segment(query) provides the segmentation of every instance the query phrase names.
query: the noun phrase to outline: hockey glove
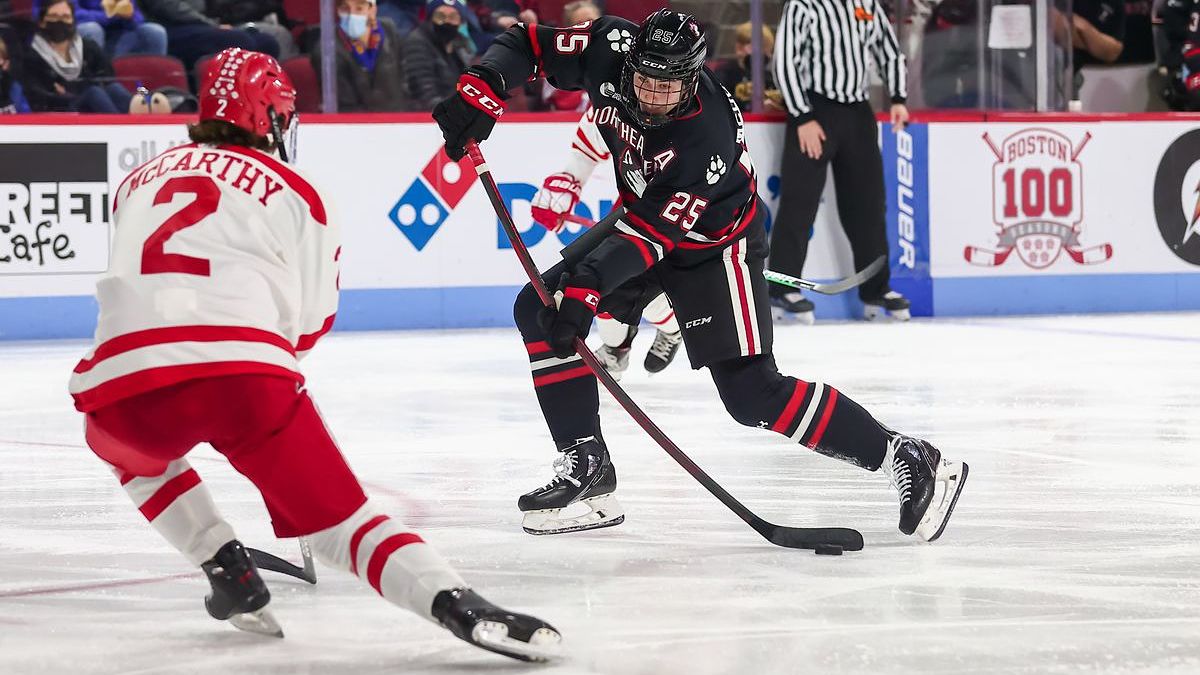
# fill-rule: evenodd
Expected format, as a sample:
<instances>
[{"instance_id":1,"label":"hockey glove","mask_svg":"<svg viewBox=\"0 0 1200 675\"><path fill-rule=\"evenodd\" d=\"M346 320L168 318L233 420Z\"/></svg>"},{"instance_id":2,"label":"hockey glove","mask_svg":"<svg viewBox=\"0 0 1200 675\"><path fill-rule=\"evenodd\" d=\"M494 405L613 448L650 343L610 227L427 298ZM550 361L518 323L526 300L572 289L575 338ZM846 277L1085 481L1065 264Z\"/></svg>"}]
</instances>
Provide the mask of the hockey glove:
<instances>
[{"instance_id":1,"label":"hockey glove","mask_svg":"<svg viewBox=\"0 0 1200 675\"><path fill-rule=\"evenodd\" d=\"M470 139L480 143L488 138L496 122L504 112L503 95L503 80L499 73L481 66L472 66L461 75L456 86L456 93L440 102L434 107L432 115L442 131L448 156L456 162L465 155L465 145Z\"/></svg>"},{"instance_id":2,"label":"hockey glove","mask_svg":"<svg viewBox=\"0 0 1200 675\"><path fill-rule=\"evenodd\" d=\"M547 341L557 358L566 358L575 353L574 341L576 337L586 339L597 311L600 296L597 290L598 284L596 279L589 275L571 276L565 272L560 279L558 290L554 294L556 308L544 307L539 314L539 322L546 336Z\"/></svg>"},{"instance_id":3,"label":"hockey glove","mask_svg":"<svg viewBox=\"0 0 1200 675\"><path fill-rule=\"evenodd\" d=\"M565 222L563 216L572 212L579 201L582 185L572 174L564 172L551 175L546 178L541 188L534 196L531 202L531 211L533 220L556 234L561 230Z\"/></svg>"}]
</instances>

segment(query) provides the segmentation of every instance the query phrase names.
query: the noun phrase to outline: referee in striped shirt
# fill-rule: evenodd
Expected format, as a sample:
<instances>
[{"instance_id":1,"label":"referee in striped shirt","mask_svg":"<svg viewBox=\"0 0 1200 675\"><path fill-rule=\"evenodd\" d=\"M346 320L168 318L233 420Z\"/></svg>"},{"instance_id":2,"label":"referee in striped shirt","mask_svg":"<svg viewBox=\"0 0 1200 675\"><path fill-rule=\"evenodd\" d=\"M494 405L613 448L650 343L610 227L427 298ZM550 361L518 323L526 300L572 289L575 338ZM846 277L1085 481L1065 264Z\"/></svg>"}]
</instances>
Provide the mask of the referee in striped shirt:
<instances>
[{"instance_id":1,"label":"referee in striped shirt","mask_svg":"<svg viewBox=\"0 0 1200 675\"><path fill-rule=\"evenodd\" d=\"M888 85L892 103L890 113L894 133L908 121L906 102L906 63L892 28L878 0L787 0L776 36L774 61L775 77L789 112L781 172L781 199L771 235L770 269L801 277L815 217L825 182L828 165L832 164L839 216L852 248L855 268L860 270L887 251L884 183L875 117L868 100L868 61L873 61ZM889 271L885 269L858 288L868 320L887 314L906 321L909 301L889 288ZM777 317L813 322L813 304L796 290L772 284L772 303Z\"/></svg>"}]
</instances>

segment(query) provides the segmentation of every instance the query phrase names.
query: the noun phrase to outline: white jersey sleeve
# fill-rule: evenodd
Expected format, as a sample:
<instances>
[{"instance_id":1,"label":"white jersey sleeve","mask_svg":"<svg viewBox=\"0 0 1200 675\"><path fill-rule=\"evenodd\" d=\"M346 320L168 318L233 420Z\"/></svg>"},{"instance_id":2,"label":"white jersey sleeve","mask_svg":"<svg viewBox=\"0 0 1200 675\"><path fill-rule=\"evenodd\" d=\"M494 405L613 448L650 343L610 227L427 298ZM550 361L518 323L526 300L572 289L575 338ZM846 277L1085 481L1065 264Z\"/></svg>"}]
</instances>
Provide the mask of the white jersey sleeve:
<instances>
[{"instance_id":1,"label":"white jersey sleeve","mask_svg":"<svg viewBox=\"0 0 1200 675\"><path fill-rule=\"evenodd\" d=\"M69 385L78 409L86 412L130 396L191 379L236 374L269 374L304 382L297 362L332 325L337 303L338 230L329 217L322 196L298 171L266 153L241 147L194 145L176 146L130 173L112 198L114 233L110 268L97 286L99 314L94 347L75 369Z\"/></svg>"},{"instance_id":2,"label":"white jersey sleeve","mask_svg":"<svg viewBox=\"0 0 1200 675\"><path fill-rule=\"evenodd\" d=\"M564 171L571 174L582 184L586 184L599 163L610 160L611 156L595 122L596 108L589 108L580 119L572 139L572 144Z\"/></svg>"}]
</instances>

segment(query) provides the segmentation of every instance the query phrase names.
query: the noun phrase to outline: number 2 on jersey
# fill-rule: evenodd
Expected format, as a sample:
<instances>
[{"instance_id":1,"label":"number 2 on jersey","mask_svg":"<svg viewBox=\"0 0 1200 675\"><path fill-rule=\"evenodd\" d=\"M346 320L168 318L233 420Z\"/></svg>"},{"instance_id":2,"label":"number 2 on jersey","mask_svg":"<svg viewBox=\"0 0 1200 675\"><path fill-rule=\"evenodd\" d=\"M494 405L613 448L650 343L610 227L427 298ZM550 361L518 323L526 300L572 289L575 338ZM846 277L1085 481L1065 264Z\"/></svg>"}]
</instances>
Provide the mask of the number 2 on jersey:
<instances>
[{"instance_id":1,"label":"number 2 on jersey","mask_svg":"<svg viewBox=\"0 0 1200 675\"><path fill-rule=\"evenodd\" d=\"M194 199L170 217L149 236L143 246L141 274L177 273L204 276L210 276L210 260L176 253L166 253L164 249L166 242L175 234L181 230L197 224L206 217L216 212L220 198L220 190L210 178L203 176L183 176L169 179L156 193L153 204L158 205L171 202L177 194L194 194Z\"/></svg>"}]
</instances>

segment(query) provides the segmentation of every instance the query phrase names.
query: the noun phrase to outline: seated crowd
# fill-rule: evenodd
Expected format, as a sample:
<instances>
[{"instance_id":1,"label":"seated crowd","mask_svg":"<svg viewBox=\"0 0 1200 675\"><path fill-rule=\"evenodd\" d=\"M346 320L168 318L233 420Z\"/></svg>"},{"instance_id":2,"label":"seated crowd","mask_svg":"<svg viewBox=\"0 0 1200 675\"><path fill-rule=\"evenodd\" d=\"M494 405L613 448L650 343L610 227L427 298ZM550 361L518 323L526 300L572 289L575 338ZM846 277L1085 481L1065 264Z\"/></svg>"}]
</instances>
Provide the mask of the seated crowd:
<instances>
[{"instance_id":1,"label":"seated crowd","mask_svg":"<svg viewBox=\"0 0 1200 675\"><path fill-rule=\"evenodd\" d=\"M0 113L63 111L111 113L148 110L151 97L135 83L114 74L113 60L141 54L174 56L192 83L209 55L230 47L266 52L288 65L302 65L319 91L321 48L314 6L308 25L285 13L285 0L19 0L30 5L24 17L12 7L18 0L0 0ZM339 112L426 112L453 90L459 73L483 52L495 37L518 21L573 25L600 17L604 0L575 0L561 6L561 16L542 17L538 0L336 0L335 66ZM1157 63L1167 105L1176 109L1200 109L1200 42L1189 29L1200 11L1200 0L1165 3L1160 15L1151 16L1150 3L1137 0L1075 0L1070 20L1053 10L1055 42L1072 52L1077 89L1083 65L1114 63ZM930 108L1030 107L1019 95L997 104L976 91L978 21L974 0L939 0L909 4L914 16L904 17L912 80L919 80L923 103ZM750 23L735 27L733 57L709 63L745 111L751 109ZM590 104L583 92L560 91L541 80L525 85L522 105L531 110L582 111ZM1032 61L1018 53L988 52L989 69L1015 81L1010 91L1022 91L1020 65ZM764 26L764 110L781 110L780 96L771 78L772 31ZM667 4L661 0L631 1L625 14L642 14ZM187 102L191 93L177 90L169 96L172 106Z\"/></svg>"},{"instance_id":2,"label":"seated crowd","mask_svg":"<svg viewBox=\"0 0 1200 675\"><path fill-rule=\"evenodd\" d=\"M286 14L283 0L33 0L24 16L14 9L12 0L0 0L0 114L34 112L135 113L149 109L150 95L129 77L119 77L113 62L138 55L172 56L192 84L211 55L231 46L268 53L288 65L304 60L318 88L321 71L321 43L318 25L298 22ZM336 0L336 66L338 109L344 112L425 112L451 93L461 71L475 60L497 35L519 21L541 22L536 0ZM557 91L539 82L527 86L529 109L582 110L586 103L582 94ZM560 24L571 25L601 16L601 9L591 0L575 0L562 6ZM634 5L649 12L661 3L648 0ZM189 98L190 91L172 92L172 103Z\"/></svg>"}]
</instances>

